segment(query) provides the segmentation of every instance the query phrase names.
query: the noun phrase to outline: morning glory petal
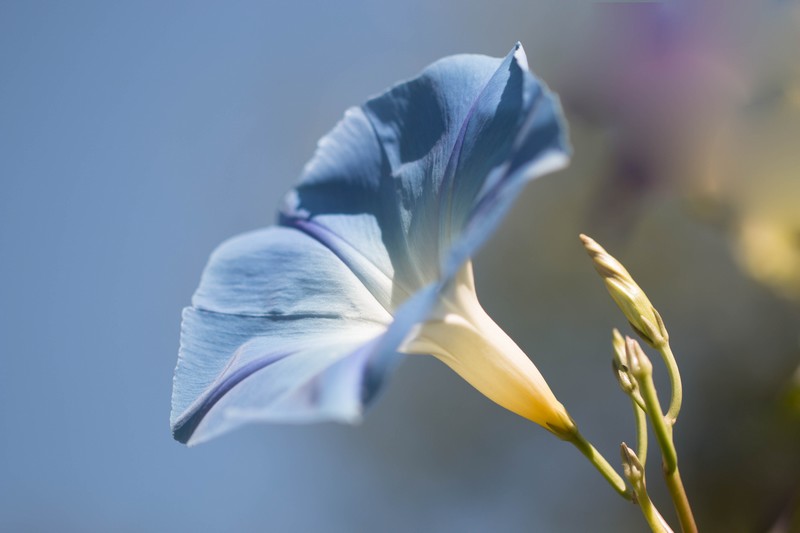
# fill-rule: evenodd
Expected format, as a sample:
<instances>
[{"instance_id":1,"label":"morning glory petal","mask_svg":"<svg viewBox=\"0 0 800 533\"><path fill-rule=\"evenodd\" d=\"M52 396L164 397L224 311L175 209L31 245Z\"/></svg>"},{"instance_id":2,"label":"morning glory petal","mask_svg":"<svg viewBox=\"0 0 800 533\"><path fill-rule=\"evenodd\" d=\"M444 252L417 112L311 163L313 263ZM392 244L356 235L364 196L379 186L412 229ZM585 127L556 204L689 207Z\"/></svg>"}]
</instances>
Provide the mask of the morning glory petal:
<instances>
[{"instance_id":1,"label":"morning glory petal","mask_svg":"<svg viewBox=\"0 0 800 533\"><path fill-rule=\"evenodd\" d=\"M443 209L451 195L452 180L446 181L448 166L454 151L458 149L460 133L470 117L470 112L501 64L500 59L471 55L459 55L442 59L427 67L417 78L395 86L384 94L367 102L363 108L372 123L392 174L387 178L397 192L399 216L405 243L404 253L409 266L403 273L413 286L422 286L441 277L442 234L445 213Z\"/></svg>"},{"instance_id":2,"label":"morning glory petal","mask_svg":"<svg viewBox=\"0 0 800 533\"><path fill-rule=\"evenodd\" d=\"M412 293L412 289L402 285L395 273L395 264L402 264L405 253L404 239L398 220L397 200L381 150L370 123L361 108L350 108L337 126L319 141L316 153L305 167L301 184L286 197L281 213L281 223L301 229L333 250L356 274L386 308L395 307L392 302L401 302ZM382 277L386 280L392 280L391 291L384 285L375 286L374 280Z\"/></svg>"},{"instance_id":3,"label":"morning glory petal","mask_svg":"<svg viewBox=\"0 0 800 533\"><path fill-rule=\"evenodd\" d=\"M240 354L236 360L237 350L254 338L274 339L271 354L294 351L313 332L324 334L370 324L385 329L392 317L339 258L323 245L299 231L280 227L272 227L235 237L220 246L212 255L193 300L193 306L184 312L179 358L174 381L172 419L173 427L188 416L192 405L201 398L235 359L240 366L250 362Z\"/></svg>"},{"instance_id":4,"label":"morning glory petal","mask_svg":"<svg viewBox=\"0 0 800 533\"><path fill-rule=\"evenodd\" d=\"M440 223L441 259L446 277L452 276L482 245L497 228L524 185L530 180L566 166L570 149L558 99L529 71L524 51L519 45L502 63L486 86L470 111L451 155L441 197L443 218Z\"/></svg>"},{"instance_id":5,"label":"morning glory petal","mask_svg":"<svg viewBox=\"0 0 800 533\"><path fill-rule=\"evenodd\" d=\"M250 422L304 422L334 421L352 423L360 421L365 407L372 401L402 356L396 351L409 332L431 309L436 301L438 287L431 287L418 293L403 305L389 328L372 323L306 322L292 332L284 331L282 336L270 335L254 337L238 347L217 378L173 424L173 434L177 440L192 446ZM187 309L184 324L203 318L204 312ZM203 329L210 331L206 322Z\"/></svg>"},{"instance_id":6,"label":"morning glory petal","mask_svg":"<svg viewBox=\"0 0 800 533\"><path fill-rule=\"evenodd\" d=\"M457 287L475 286L456 283L457 272L469 270L469 259L494 231L527 180L565 165L568 148L557 100L529 71L519 44L503 59L466 55L445 58L424 69L420 75L348 111L340 123L321 140L297 187L287 195L279 215L279 226L246 234L226 242L212 256L183 321L180 354L175 376L171 422L176 440L191 443L201 442L249 421L356 421L404 353L431 353L441 358L494 401L552 429L560 429L570 419L524 354L509 359L491 348L503 342L462 342L451 335L498 334L499 328L477 327L489 323L453 307L448 295ZM519 374L517 394L507 394L508 376Z\"/></svg>"},{"instance_id":7,"label":"morning glory petal","mask_svg":"<svg viewBox=\"0 0 800 533\"><path fill-rule=\"evenodd\" d=\"M237 348L215 379L173 423L175 439L192 444L205 440L244 423L251 418L303 421L334 419L345 421L357 420L361 412L363 369L371 352L369 343L385 332L385 327L366 323L357 324L327 323L305 319L289 331L284 328L280 335L271 334L253 337ZM192 326L199 317L194 309L189 309L184 320Z\"/></svg>"},{"instance_id":8,"label":"morning glory petal","mask_svg":"<svg viewBox=\"0 0 800 533\"><path fill-rule=\"evenodd\" d=\"M458 56L435 63L419 77L367 103L366 107L392 167L394 177L404 184L408 224L406 230L412 260L426 280L452 277L469 257L477 251L500 222L525 181L566 164L568 145L557 99L530 73L522 46L518 45L502 60L478 60L473 56ZM449 117L444 132L425 152L418 131L426 131L419 121L437 122L439 112ZM430 97L431 87L437 96Z\"/></svg>"},{"instance_id":9,"label":"morning glory petal","mask_svg":"<svg viewBox=\"0 0 800 533\"><path fill-rule=\"evenodd\" d=\"M227 314L270 317L299 316L317 316L377 321L387 323L391 321L391 316L365 287L363 282L327 247L300 231L279 226L253 231L230 239L218 247L210 258L192 302L195 308ZM389 287L391 283L389 279L377 273L372 285Z\"/></svg>"},{"instance_id":10,"label":"morning glory petal","mask_svg":"<svg viewBox=\"0 0 800 533\"><path fill-rule=\"evenodd\" d=\"M390 327L377 323L317 317L294 317L286 321L274 319L264 323L264 317L228 315L188 308L184 312L179 366L176 371L172 426L174 438L182 442L193 445L252 421L306 422L328 420L353 423L360 420L364 407L372 401L401 357L398 348L411 329L429 313L436 301L439 287L433 286L416 294L400 307ZM219 369L208 366L212 354L217 354L216 362L225 362ZM212 379L211 383L194 383L198 376ZM192 402L184 407L179 402Z\"/></svg>"},{"instance_id":11,"label":"morning glory petal","mask_svg":"<svg viewBox=\"0 0 800 533\"><path fill-rule=\"evenodd\" d=\"M175 370L171 423L176 440L195 444L250 420L335 420L350 422L358 420L364 408L376 395L401 356L397 349L413 326L425 318L436 301L438 285L418 292L390 316L353 272L330 249L298 230L281 227L272 227L240 235L222 244L211 256L193 300L193 307L184 309L178 365Z\"/></svg>"},{"instance_id":12,"label":"morning glory petal","mask_svg":"<svg viewBox=\"0 0 800 533\"><path fill-rule=\"evenodd\" d=\"M382 301L388 297L390 306L396 307L417 290L438 279L438 264L429 260L428 251L417 248L428 241L410 238L410 227L421 220L419 212L436 227L435 213L437 189L461 125L475 99L496 70L500 60L483 56L462 55L443 59L425 69L418 78L398 85L360 108L351 108L340 123L320 141L315 155L305 168L298 187L289 194L282 210L281 224L300 226L337 252L358 272L367 267L358 259L366 259L394 280L391 294L375 294ZM420 209L421 204L429 204L428 209ZM413 135L403 134L413 129Z\"/></svg>"},{"instance_id":13,"label":"morning glory petal","mask_svg":"<svg viewBox=\"0 0 800 533\"><path fill-rule=\"evenodd\" d=\"M399 84L361 107L349 110L340 124L322 140L315 155L309 163L297 188L288 197L280 218L283 224L300 226L340 254L358 272L365 268L358 259L393 278L389 307L395 307L412 293L432 282L454 275L462 263L480 247L502 218L519 190L519 183L565 164L568 149L556 99L529 71L522 47L517 45L505 59L468 55L448 57L430 65L415 79ZM375 296L385 302L386 293Z\"/></svg>"}]
</instances>

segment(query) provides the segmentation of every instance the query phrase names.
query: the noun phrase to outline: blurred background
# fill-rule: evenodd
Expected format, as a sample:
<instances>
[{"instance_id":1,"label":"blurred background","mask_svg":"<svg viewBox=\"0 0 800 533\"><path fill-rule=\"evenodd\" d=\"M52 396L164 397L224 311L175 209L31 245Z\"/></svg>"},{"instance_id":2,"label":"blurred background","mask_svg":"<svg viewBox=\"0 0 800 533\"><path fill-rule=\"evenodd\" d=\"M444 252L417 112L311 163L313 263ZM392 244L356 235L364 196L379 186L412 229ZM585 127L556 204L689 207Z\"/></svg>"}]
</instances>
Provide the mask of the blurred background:
<instances>
[{"instance_id":1,"label":"blurred background","mask_svg":"<svg viewBox=\"0 0 800 533\"><path fill-rule=\"evenodd\" d=\"M228 236L272 223L276 207L323 135L347 109L448 54L470 52L501 56L522 40L531 66L562 97L575 151L571 167L530 185L496 236L475 260L479 296L489 312L533 359L586 434L615 465L620 441L635 439L630 407L610 372L610 328L626 326L580 246L578 232L592 234L628 267L666 319L685 380L684 409L676 432L684 480L703 532L786 531L800 504L800 3L796 1L689 1L616 3L520 0L367 2L53 2L0 1L0 531L387 531L644 531L639 511L619 498L573 448L485 399L433 358L409 358L361 426L253 426L190 450L171 440L168 418L182 307L188 304L210 251ZM648 485L661 509L672 518L655 460ZM656 366L662 393L667 390L664 368Z\"/></svg>"}]
</instances>

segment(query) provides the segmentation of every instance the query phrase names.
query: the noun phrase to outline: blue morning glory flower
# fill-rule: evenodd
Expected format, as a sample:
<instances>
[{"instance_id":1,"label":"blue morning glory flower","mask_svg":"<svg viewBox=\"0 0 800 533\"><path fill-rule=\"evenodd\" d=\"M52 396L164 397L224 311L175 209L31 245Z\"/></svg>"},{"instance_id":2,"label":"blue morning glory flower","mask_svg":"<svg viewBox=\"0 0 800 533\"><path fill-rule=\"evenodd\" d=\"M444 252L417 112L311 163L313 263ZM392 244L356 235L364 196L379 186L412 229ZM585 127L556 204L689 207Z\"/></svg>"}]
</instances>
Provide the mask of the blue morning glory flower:
<instances>
[{"instance_id":1,"label":"blue morning glory flower","mask_svg":"<svg viewBox=\"0 0 800 533\"><path fill-rule=\"evenodd\" d=\"M258 421L303 422L326 420L356 422L404 354L434 354L493 401L559 434L569 430L573 423L532 362L483 311L475 295L470 258L492 234L526 182L567 164L568 143L557 100L529 71L522 46L518 45L503 59L464 54L436 61L414 79L399 84L361 106L349 109L340 123L321 140L297 187L286 196L277 225L232 238L213 252L190 306L184 310L179 357L174 378L171 424L175 439L188 444L197 444L246 423Z\"/></svg>"}]
</instances>

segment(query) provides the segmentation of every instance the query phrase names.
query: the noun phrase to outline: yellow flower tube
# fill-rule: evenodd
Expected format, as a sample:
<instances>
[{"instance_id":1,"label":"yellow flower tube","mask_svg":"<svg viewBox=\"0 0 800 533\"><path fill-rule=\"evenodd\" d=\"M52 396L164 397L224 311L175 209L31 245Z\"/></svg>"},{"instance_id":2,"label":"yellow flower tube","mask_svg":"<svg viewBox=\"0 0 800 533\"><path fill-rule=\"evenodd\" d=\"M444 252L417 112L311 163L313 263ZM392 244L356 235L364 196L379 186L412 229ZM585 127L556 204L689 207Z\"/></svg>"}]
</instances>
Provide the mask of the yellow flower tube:
<instances>
[{"instance_id":1,"label":"yellow flower tube","mask_svg":"<svg viewBox=\"0 0 800 533\"><path fill-rule=\"evenodd\" d=\"M442 361L485 396L501 406L548 429L562 438L575 432L575 425L563 405L559 402L534 364L512 339L490 318L477 300L471 262L467 261L442 297L437 308L429 319L415 328L401 350L409 354L430 354Z\"/></svg>"}]
</instances>

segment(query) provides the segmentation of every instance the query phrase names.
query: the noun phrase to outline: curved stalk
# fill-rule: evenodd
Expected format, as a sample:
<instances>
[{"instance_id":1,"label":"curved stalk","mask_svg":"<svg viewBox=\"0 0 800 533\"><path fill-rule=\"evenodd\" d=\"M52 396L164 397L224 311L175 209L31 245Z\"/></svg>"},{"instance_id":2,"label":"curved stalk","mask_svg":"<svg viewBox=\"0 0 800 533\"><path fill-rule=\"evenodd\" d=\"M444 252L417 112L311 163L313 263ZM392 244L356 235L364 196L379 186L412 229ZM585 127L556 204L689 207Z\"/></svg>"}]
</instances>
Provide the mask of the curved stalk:
<instances>
[{"instance_id":1,"label":"curved stalk","mask_svg":"<svg viewBox=\"0 0 800 533\"><path fill-rule=\"evenodd\" d=\"M632 493L628 488L624 480L602 455L576 428L574 432L563 438L571 443L581 452L609 483L619 495L628 500L632 500Z\"/></svg>"},{"instance_id":2,"label":"curved stalk","mask_svg":"<svg viewBox=\"0 0 800 533\"><path fill-rule=\"evenodd\" d=\"M670 406L666 416L666 423L670 426L674 425L677 420L681 408L682 400L682 382L678 366L668 341L658 347L668 371L672 392Z\"/></svg>"}]
</instances>

